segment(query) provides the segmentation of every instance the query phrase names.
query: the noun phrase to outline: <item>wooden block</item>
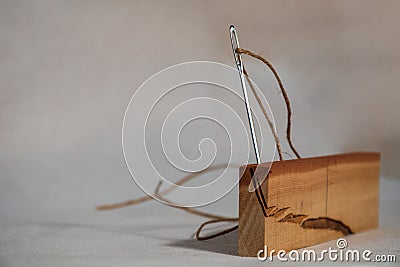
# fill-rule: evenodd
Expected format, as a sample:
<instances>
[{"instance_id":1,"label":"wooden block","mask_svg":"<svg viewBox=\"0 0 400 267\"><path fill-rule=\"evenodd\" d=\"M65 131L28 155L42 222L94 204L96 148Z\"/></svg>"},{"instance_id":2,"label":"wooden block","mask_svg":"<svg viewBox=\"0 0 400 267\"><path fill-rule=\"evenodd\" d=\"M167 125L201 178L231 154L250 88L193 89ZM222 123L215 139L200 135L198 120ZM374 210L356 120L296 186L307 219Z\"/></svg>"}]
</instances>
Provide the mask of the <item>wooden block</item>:
<instances>
[{"instance_id":1,"label":"wooden block","mask_svg":"<svg viewBox=\"0 0 400 267\"><path fill-rule=\"evenodd\" d=\"M342 237L352 233L357 233L378 227L379 213L379 175L380 153L353 153L273 162L268 177L261 185L267 204L267 217L264 217L255 193L248 190L256 164L245 165L240 168L241 178L239 185L239 237L238 252L240 256L255 256L266 244L269 250L284 250L288 251L313 245ZM264 163L258 166L266 174L270 164Z\"/></svg>"}]
</instances>

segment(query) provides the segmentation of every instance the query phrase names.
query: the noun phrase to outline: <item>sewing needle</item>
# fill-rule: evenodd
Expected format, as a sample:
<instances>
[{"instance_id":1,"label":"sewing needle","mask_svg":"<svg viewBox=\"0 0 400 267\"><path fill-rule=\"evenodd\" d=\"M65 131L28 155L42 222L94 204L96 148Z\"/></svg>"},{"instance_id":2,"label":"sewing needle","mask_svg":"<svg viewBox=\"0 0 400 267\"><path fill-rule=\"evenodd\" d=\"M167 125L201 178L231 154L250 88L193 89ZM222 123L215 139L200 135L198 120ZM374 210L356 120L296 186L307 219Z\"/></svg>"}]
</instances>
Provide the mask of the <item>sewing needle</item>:
<instances>
[{"instance_id":1,"label":"sewing needle","mask_svg":"<svg viewBox=\"0 0 400 267\"><path fill-rule=\"evenodd\" d=\"M235 61L239 74L243 93L244 97L247 115L251 133L253 146L255 154L257 164L261 164L261 161L258 148L257 138L255 132L252 114L251 115L251 110L249 102L247 90L244 78L244 69L241 54L237 51L239 47L239 44L237 34L234 26L232 24L229 29L230 31L230 38L234 57Z\"/></svg>"}]
</instances>

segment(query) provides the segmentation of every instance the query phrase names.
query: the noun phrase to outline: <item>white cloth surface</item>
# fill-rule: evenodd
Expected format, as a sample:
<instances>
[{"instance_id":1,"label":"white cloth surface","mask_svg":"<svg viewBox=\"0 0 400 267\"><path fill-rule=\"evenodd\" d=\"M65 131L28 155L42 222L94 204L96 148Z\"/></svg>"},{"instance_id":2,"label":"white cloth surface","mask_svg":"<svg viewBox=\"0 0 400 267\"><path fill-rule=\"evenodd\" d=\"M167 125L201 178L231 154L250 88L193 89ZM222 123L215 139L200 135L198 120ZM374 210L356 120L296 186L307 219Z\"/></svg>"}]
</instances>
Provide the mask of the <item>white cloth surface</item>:
<instances>
[{"instance_id":1,"label":"white cloth surface","mask_svg":"<svg viewBox=\"0 0 400 267\"><path fill-rule=\"evenodd\" d=\"M7 219L1 220L0 243L0 266L136 266L220 266L225 263L234 266L259 266L265 264L272 266L289 264L277 261L269 262L260 262L254 258L245 258L237 256L237 231L211 240L201 242L194 239L193 234L197 226L201 223L203 219L152 201L132 207L113 211L102 212L90 210L84 213L56 214L44 214L34 219ZM400 212L398 206L400 198L400 180L381 179L380 228L375 230L346 237L349 249L370 249L376 254L397 254L397 263L385 263L385 266L399 265L400 239ZM317 251L330 247L335 247L335 240L314 247ZM329 265L346 264L326 261L321 264ZM366 263L357 263L362 265Z\"/></svg>"}]
</instances>

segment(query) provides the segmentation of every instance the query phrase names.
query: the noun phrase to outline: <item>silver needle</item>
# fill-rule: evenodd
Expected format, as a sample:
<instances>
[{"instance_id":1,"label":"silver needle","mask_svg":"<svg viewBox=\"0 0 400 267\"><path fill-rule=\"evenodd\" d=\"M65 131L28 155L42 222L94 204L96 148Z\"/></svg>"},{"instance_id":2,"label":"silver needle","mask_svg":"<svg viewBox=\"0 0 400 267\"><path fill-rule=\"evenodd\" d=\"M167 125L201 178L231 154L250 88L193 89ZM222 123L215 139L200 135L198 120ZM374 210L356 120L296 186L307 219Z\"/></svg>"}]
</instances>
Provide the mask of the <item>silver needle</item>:
<instances>
[{"instance_id":1,"label":"silver needle","mask_svg":"<svg viewBox=\"0 0 400 267\"><path fill-rule=\"evenodd\" d=\"M257 164L261 164L261 161L258 148L257 138L255 132L254 125L248 98L247 90L244 78L243 64L242 59L240 53L237 52L238 47L239 49L239 44L237 34L234 26L232 24L229 29L230 31L230 36L232 47L234 57L237 68L239 72L245 103L248 118L248 122L249 122L252 139L255 154L256 158Z\"/></svg>"}]
</instances>

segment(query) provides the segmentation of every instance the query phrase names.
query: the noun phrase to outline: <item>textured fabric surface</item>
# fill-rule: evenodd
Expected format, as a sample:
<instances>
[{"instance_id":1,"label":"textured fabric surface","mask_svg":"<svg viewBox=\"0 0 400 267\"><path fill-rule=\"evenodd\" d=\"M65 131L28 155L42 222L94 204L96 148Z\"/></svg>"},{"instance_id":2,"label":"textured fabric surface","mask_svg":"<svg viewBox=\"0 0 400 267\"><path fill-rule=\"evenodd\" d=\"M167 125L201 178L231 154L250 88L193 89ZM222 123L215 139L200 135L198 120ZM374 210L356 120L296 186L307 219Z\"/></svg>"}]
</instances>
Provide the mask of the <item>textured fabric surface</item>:
<instances>
[{"instance_id":1,"label":"textured fabric surface","mask_svg":"<svg viewBox=\"0 0 400 267\"><path fill-rule=\"evenodd\" d=\"M0 226L0 266L159 266L176 266L181 264L195 266L218 266L228 263L232 266L288 265L275 259L271 262L260 262L254 258L244 258L237 256L237 231L209 241L198 241L193 238L194 231L203 219L165 206L155 202L149 202L144 204L120 210L104 212L89 210L85 213L55 214L44 214L33 219L23 219L2 220ZM400 261L400 212L398 206L400 202L400 182L396 180L381 179L381 212L379 229L346 237L349 249L372 250L374 254L397 254L397 266ZM336 242L332 241L312 247L318 252L329 247L336 248ZM326 260L323 264L329 265L338 264ZM388 262L383 266L389 266Z\"/></svg>"}]
</instances>

